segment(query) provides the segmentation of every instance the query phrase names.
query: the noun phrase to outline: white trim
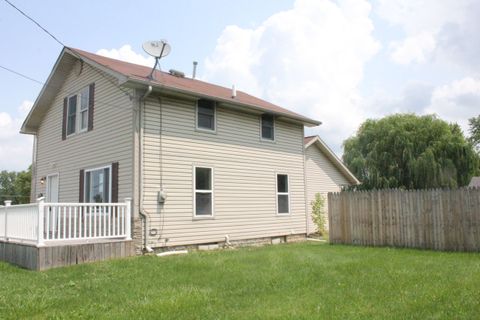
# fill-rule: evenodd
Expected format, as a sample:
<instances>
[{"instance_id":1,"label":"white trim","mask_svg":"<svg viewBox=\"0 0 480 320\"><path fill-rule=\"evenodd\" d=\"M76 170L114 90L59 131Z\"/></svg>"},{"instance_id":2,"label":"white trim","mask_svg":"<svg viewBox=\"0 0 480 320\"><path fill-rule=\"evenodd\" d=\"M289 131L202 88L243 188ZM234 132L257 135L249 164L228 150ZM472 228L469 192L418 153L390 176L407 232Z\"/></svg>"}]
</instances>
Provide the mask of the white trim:
<instances>
[{"instance_id":1,"label":"white trim","mask_svg":"<svg viewBox=\"0 0 480 320\"><path fill-rule=\"evenodd\" d=\"M259 116L259 125L260 123L259 131L260 141L263 142L272 143L276 143L276 130L277 132L276 123L276 118L274 114L270 114L272 116L273 122L273 139L271 139L263 138L263 132L262 127L263 129L262 117L264 114L268 114L270 113L264 113Z\"/></svg>"},{"instance_id":2,"label":"white trim","mask_svg":"<svg viewBox=\"0 0 480 320\"><path fill-rule=\"evenodd\" d=\"M309 142L305 144L305 153L307 148L314 144L329 158L332 162L347 178L353 184L357 185L362 184L355 176L344 164L338 157L318 135L313 137Z\"/></svg>"},{"instance_id":3,"label":"white trim","mask_svg":"<svg viewBox=\"0 0 480 320\"><path fill-rule=\"evenodd\" d=\"M193 183L192 187L193 193L193 218L194 220L205 219L213 219L215 215L215 211L214 180L214 168L213 166L203 165L193 165L193 171L192 169L193 179L192 178ZM196 212L196 195L197 191L199 193L210 193L212 196L212 202L211 206L212 212L211 210L211 215L197 215ZM196 169L198 168L211 169L211 190L197 190L196 187Z\"/></svg>"},{"instance_id":4,"label":"white trim","mask_svg":"<svg viewBox=\"0 0 480 320\"><path fill-rule=\"evenodd\" d=\"M89 108L90 100L89 102L90 96L90 85L88 85L80 90L78 94L78 99L77 103L78 109L77 115L78 121L78 133L82 133L88 131L89 121ZM81 107L82 99L82 93L85 91L87 95L87 105L86 109L82 111ZM87 116L86 126L82 129L81 125L82 123L82 112L86 112Z\"/></svg>"},{"instance_id":5,"label":"white trim","mask_svg":"<svg viewBox=\"0 0 480 320\"><path fill-rule=\"evenodd\" d=\"M60 186L59 173L57 172L50 174L46 176L46 182L45 180L46 187L45 196L48 196L49 194L49 178L55 176L57 177L57 202L59 202L59 190ZM47 202L53 202L49 198Z\"/></svg>"},{"instance_id":6,"label":"white trim","mask_svg":"<svg viewBox=\"0 0 480 320\"><path fill-rule=\"evenodd\" d=\"M198 126L198 101L201 100L208 100L210 99L199 99L196 101L195 108L195 130L201 132L207 133L216 134L217 130L217 104L215 101L211 100L213 103L213 104L214 116L213 114L214 119L213 124L214 122L214 128L213 130L205 128L202 128Z\"/></svg>"},{"instance_id":7,"label":"white trim","mask_svg":"<svg viewBox=\"0 0 480 320\"><path fill-rule=\"evenodd\" d=\"M279 216L290 216L291 214L291 206L290 185L290 178L288 173L284 172L275 172L275 191L276 211L276 215ZM279 209L278 198L279 195L287 195L288 197L288 212L286 213L279 213ZM278 192L278 176L280 175L286 175L287 177L287 192Z\"/></svg>"},{"instance_id":8,"label":"white trim","mask_svg":"<svg viewBox=\"0 0 480 320\"><path fill-rule=\"evenodd\" d=\"M87 172L90 172L108 168L109 170L109 194L108 201L103 203L111 203L112 191L112 164L108 165L97 167L86 169L84 169L84 187L83 185L84 191L84 195L83 197L84 203L92 203L87 199L87 194L86 190L87 184L86 180L87 178Z\"/></svg>"}]
</instances>

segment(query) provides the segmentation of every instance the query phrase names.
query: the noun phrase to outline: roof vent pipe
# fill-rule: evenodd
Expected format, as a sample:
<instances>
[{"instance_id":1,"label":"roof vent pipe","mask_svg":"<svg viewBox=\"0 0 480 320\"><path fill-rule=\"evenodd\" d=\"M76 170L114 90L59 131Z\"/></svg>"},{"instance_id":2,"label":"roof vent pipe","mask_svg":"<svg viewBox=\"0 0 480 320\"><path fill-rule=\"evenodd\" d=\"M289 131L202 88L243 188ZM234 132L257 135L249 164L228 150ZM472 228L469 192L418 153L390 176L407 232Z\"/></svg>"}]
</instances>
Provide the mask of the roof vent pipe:
<instances>
[{"instance_id":1,"label":"roof vent pipe","mask_svg":"<svg viewBox=\"0 0 480 320\"><path fill-rule=\"evenodd\" d=\"M193 68L192 79L195 79L196 75L196 71L198 63L197 61L193 61Z\"/></svg>"},{"instance_id":2,"label":"roof vent pipe","mask_svg":"<svg viewBox=\"0 0 480 320\"><path fill-rule=\"evenodd\" d=\"M236 94L237 96L236 91L235 85L232 85L232 98L236 98Z\"/></svg>"}]
</instances>

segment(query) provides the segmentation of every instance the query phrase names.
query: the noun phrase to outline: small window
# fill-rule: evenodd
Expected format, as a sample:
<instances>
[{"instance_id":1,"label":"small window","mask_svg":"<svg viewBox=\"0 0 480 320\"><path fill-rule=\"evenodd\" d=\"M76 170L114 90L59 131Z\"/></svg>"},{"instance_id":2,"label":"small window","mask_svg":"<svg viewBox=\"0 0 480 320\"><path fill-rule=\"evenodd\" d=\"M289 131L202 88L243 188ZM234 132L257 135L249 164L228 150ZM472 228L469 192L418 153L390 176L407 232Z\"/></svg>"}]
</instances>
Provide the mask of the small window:
<instances>
[{"instance_id":1,"label":"small window","mask_svg":"<svg viewBox=\"0 0 480 320\"><path fill-rule=\"evenodd\" d=\"M85 171L85 201L92 203L106 203L110 202L111 188L110 178L111 166L106 167L88 170Z\"/></svg>"},{"instance_id":2,"label":"small window","mask_svg":"<svg viewBox=\"0 0 480 320\"><path fill-rule=\"evenodd\" d=\"M286 174L277 174L277 213L280 214L288 214L290 213L289 206L289 186L288 175Z\"/></svg>"},{"instance_id":3,"label":"small window","mask_svg":"<svg viewBox=\"0 0 480 320\"><path fill-rule=\"evenodd\" d=\"M267 140L274 140L274 116L269 114L263 114L261 118L261 135L262 139Z\"/></svg>"},{"instance_id":4,"label":"small window","mask_svg":"<svg viewBox=\"0 0 480 320\"><path fill-rule=\"evenodd\" d=\"M77 95L75 95L68 98L68 109L67 117L68 121L67 124L67 135L69 135L75 133L76 129L76 125L77 103Z\"/></svg>"},{"instance_id":5,"label":"small window","mask_svg":"<svg viewBox=\"0 0 480 320\"><path fill-rule=\"evenodd\" d=\"M215 102L210 100L200 99L197 103L197 129L209 130L210 131L215 131Z\"/></svg>"},{"instance_id":6,"label":"small window","mask_svg":"<svg viewBox=\"0 0 480 320\"><path fill-rule=\"evenodd\" d=\"M84 131L87 130L88 126L88 110L89 104L88 106L89 100L89 87L86 87L81 91L80 96L80 106L79 127L80 131Z\"/></svg>"},{"instance_id":7,"label":"small window","mask_svg":"<svg viewBox=\"0 0 480 320\"><path fill-rule=\"evenodd\" d=\"M194 168L195 197L194 201L195 205L195 215L200 217L205 216L213 216L213 200L212 177L212 168L199 167Z\"/></svg>"}]
</instances>

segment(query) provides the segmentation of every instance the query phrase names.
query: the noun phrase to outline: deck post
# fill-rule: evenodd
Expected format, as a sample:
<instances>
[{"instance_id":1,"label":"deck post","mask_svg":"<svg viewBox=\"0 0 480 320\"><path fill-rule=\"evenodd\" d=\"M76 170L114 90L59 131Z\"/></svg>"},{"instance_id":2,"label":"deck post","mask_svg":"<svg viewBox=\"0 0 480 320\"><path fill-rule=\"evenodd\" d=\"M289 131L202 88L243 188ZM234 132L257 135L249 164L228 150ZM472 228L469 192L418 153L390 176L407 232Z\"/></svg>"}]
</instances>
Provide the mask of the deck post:
<instances>
[{"instance_id":1,"label":"deck post","mask_svg":"<svg viewBox=\"0 0 480 320\"><path fill-rule=\"evenodd\" d=\"M45 246L44 245L44 207L45 199L46 198L42 197L37 199L38 209L38 230L37 228L38 233L37 238L37 247Z\"/></svg>"},{"instance_id":2,"label":"deck post","mask_svg":"<svg viewBox=\"0 0 480 320\"><path fill-rule=\"evenodd\" d=\"M5 200L4 202L5 206L5 210L4 225L4 237L6 241L8 241L7 230L7 226L8 218L7 220L8 214L8 207L11 206L11 200Z\"/></svg>"},{"instance_id":3,"label":"deck post","mask_svg":"<svg viewBox=\"0 0 480 320\"><path fill-rule=\"evenodd\" d=\"M127 240L131 240L132 239L131 234L131 221L132 199L130 198L125 198L126 208L126 217L125 226L126 238Z\"/></svg>"}]
</instances>

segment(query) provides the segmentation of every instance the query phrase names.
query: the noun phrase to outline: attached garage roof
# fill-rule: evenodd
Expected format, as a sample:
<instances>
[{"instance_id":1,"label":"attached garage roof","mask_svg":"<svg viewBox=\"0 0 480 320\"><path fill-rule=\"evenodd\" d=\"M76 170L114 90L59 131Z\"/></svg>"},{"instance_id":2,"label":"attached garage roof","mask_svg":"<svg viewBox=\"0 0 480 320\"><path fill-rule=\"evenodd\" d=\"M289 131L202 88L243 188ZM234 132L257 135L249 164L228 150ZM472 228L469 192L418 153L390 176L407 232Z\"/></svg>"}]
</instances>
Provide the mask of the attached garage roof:
<instances>
[{"instance_id":1,"label":"attached garage roof","mask_svg":"<svg viewBox=\"0 0 480 320\"><path fill-rule=\"evenodd\" d=\"M357 185L361 183L336 155L326 144L319 136L315 135L316 136L309 136L304 138L305 149L314 146L320 149L325 155L332 163L346 178L352 185Z\"/></svg>"}]
</instances>

